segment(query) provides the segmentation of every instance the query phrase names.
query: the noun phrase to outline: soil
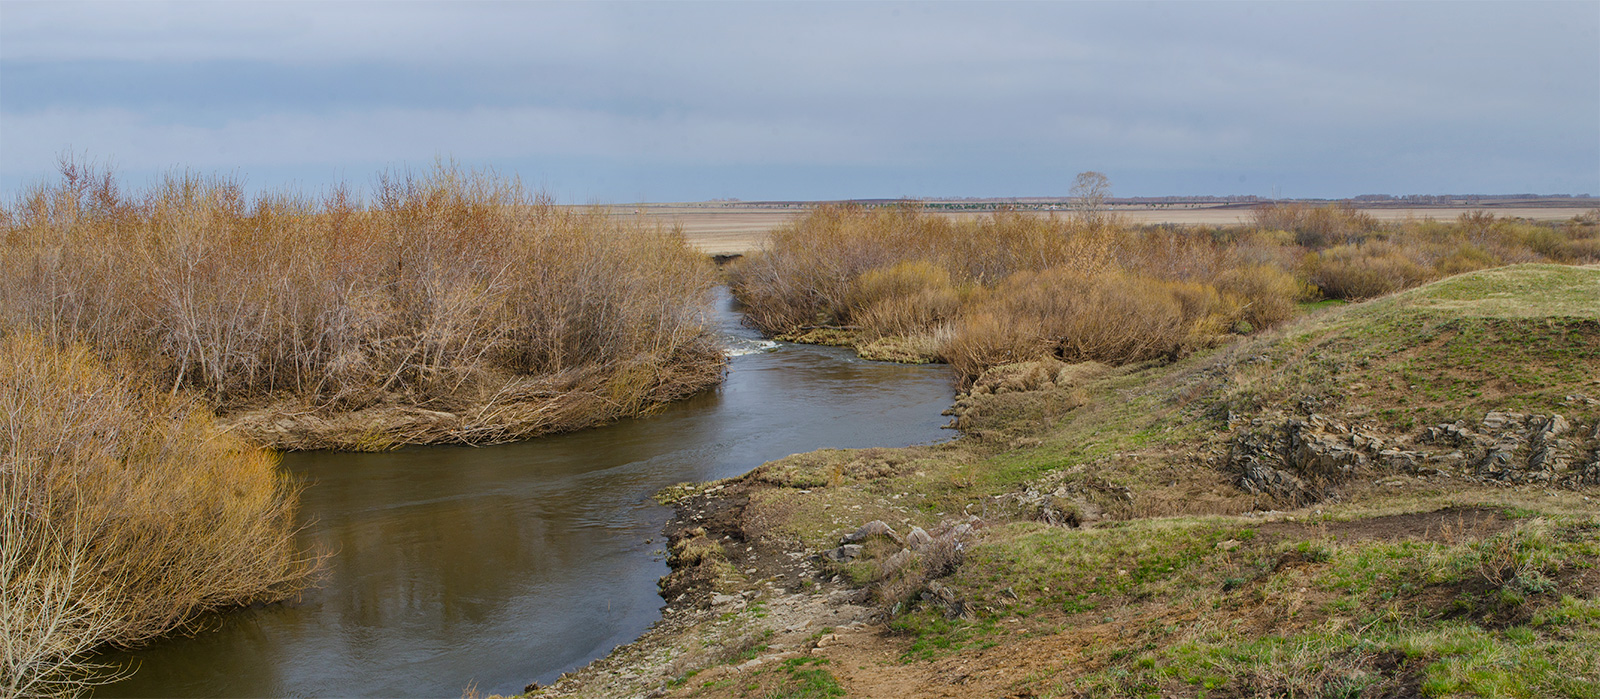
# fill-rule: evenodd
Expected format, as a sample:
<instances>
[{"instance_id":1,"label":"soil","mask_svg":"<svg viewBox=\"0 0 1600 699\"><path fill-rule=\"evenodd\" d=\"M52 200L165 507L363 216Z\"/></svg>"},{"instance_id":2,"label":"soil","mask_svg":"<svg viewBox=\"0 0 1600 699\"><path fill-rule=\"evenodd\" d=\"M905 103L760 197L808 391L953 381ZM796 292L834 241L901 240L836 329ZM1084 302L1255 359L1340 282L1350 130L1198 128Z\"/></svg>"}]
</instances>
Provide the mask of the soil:
<instances>
[{"instance_id":1,"label":"soil","mask_svg":"<svg viewBox=\"0 0 1600 699\"><path fill-rule=\"evenodd\" d=\"M1450 507L1431 512L1392 515L1347 521L1334 521L1313 523L1280 521L1266 523L1258 529L1259 540L1269 542L1288 539L1303 540L1309 535L1322 535L1341 542L1370 540L1387 541L1413 540L1440 543L1456 543L1465 539L1479 539L1510 528L1514 522L1506 518L1499 509L1476 507Z\"/></svg>"}]
</instances>

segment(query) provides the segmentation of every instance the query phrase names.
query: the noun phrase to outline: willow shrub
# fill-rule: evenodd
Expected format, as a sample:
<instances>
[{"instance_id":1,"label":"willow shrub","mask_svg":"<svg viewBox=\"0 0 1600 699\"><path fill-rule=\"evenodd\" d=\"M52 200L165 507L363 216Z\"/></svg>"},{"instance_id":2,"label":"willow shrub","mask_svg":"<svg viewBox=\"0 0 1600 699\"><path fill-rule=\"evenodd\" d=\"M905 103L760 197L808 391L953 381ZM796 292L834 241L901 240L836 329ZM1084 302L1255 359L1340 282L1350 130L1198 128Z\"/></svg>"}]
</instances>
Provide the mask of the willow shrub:
<instances>
[{"instance_id":1,"label":"willow shrub","mask_svg":"<svg viewBox=\"0 0 1600 699\"><path fill-rule=\"evenodd\" d=\"M1213 341L1239 319L1244 308L1261 327L1286 318L1298 288L1291 275L1256 264L1238 270L1230 248L1215 241L1177 234L1134 235L1109 223L1091 226L1077 220L1027 216L1006 211L973 220L957 221L904 206L873 210L827 206L773 233L767 248L741 262L734 272L734 285L753 325L772 334L789 334L819 325L852 327L868 338L902 338L915 343L937 345L914 354L935 356L952 364L966 381L993 365L1051 354L1073 361L1092 360L1116 363L1177 354ZM1225 271L1230 285L1226 293L1214 284Z\"/></svg>"},{"instance_id":2,"label":"willow shrub","mask_svg":"<svg viewBox=\"0 0 1600 699\"><path fill-rule=\"evenodd\" d=\"M370 206L341 188L317 198L276 192L250 198L231 180L183 174L138 193L123 192L113 178L68 163L59 182L34 188L5 208L0 239L0 317L51 336L81 340L99 352L126 354L169 389L193 389L224 413L289 400L301 411L328 413L395 404L488 415L495 400L576 391L595 396L586 415L574 414L557 428L570 429L681 395L719 380L723 360L707 325L712 266L676 233L557 206L524 190L516 180L440 166L424 174L384 176Z\"/></svg>"},{"instance_id":3,"label":"willow shrub","mask_svg":"<svg viewBox=\"0 0 1600 699\"><path fill-rule=\"evenodd\" d=\"M205 408L111 369L82 345L57 346L30 334L0 335L0 696L64 695L104 677L83 661L86 654L103 644L132 645L178 628L205 610L278 599L297 591L316 563L293 544L295 488L276 467L276 458L218 429Z\"/></svg>"},{"instance_id":4,"label":"willow shrub","mask_svg":"<svg viewBox=\"0 0 1600 699\"><path fill-rule=\"evenodd\" d=\"M1119 270L1090 274L1063 267L1036 272L1020 272L977 297L944 349L946 359L966 381L994 366L1048 355L1070 362L1124 363L1178 355L1215 342L1236 316L1236 307L1212 286L1193 282L1159 280Z\"/></svg>"},{"instance_id":5,"label":"willow shrub","mask_svg":"<svg viewBox=\"0 0 1600 699\"><path fill-rule=\"evenodd\" d=\"M857 206L825 206L771 232L765 249L742 260L733 271L733 285L753 326L777 336L816 326L869 324L874 332L896 331L920 317L942 323L952 294L997 283L1017 272L1067 266L1095 270L1108 264L1110 229L1088 227L1066 219L1041 219L1006 211L974 220L957 221L907 205L869 209ZM918 302L909 298L925 291L928 296ZM915 285L919 292L907 293L907 285Z\"/></svg>"}]
</instances>

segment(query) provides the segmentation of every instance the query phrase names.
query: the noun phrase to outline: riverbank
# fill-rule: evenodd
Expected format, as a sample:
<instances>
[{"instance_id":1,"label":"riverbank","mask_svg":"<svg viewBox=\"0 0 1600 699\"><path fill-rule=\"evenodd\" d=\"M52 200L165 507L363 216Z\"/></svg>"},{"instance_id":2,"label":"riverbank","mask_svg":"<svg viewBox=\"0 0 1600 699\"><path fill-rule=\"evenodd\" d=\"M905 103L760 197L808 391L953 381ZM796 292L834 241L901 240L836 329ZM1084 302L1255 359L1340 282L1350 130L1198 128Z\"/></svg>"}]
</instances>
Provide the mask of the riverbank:
<instances>
[{"instance_id":1,"label":"riverbank","mask_svg":"<svg viewBox=\"0 0 1600 699\"><path fill-rule=\"evenodd\" d=\"M503 373L470 396L456 396L449 404L424 406L409 402L403 394L393 394L373 401L377 405L337 411L309 409L303 401L291 399L222 414L218 422L252 443L280 450L327 449L349 451L382 451L404 445L461 444L486 446L598 426L624 418L640 416L718 385L722 380L728 363L722 349L710 343L683 353L691 358L656 363L643 361L631 372L616 377L641 384L625 388L599 367L547 376L521 376Z\"/></svg>"},{"instance_id":2,"label":"riverbank","mask_svg":"<svg viewBox=\"0 0 1600 699\"><path fill-rule=\"evenodd\" d=\"M822 207L771 233L767 247L728 266L730 286L745 305L748 322L772 336L797 341L850 347L867 359L949 363L965 386L991 367L1048 355L1069 362L1095 361L1116 364L1180 357L1263 331L1293 318L1302 302L1369 300L1459 273L1517 263L1595 264L1600 261L1600 229L1592 213L1558 223L1534 223L1475 212L1449 222L1413 221L1387 224L1353 207L1285 204L1253 208L1250 224L1224 228L1134 226L1102 213L1040 219L1007 210L959 223L917 207Z\"/></svg>"},{"instance_id":3,"label":"riverbank","mask_svg":"<svg viewBox=\"0 0 1600 699\"><path fill-rule=\"evenodd\" d=\"M656 580L667 573L661 529L670 512L649 502L651 494L679 482L718 479L743 474L754 464L827 446L903 445L947 438L940 413L954 395L944 368L861 362L843 350L771 343L743 325L727 294L719 290L710 322L730 356L727 376L717 387L644 416L590 429L493 446L411 448L375 453L314 451L283 454L281 470L305 485L299 496L299 539L306 548L338 552L326 560L322 583L293 604L250 609L199 620L204 632L94 659L109 665L138 668L129 680L96 690L96 697L185 696L454 696L471 682L484 692L515 693L530 681L547 682L639 636L661 616Z\"/></svg>"},{"instance_id":4,"label":"riverbank","mask_svg":"<svg viewBox=\"0 0 1600 699\"><path fill-rule=\"evenodd\" d=\"M665 494L674 504L664 621L645 636L532 696L1176 696L1273 694L1365 696L1593 696L1600 683L1600 516L1600 269L1525 265L1462 275L1373 301L1331 309L1181 360L1111 368L1047 362L1005 366L986 372L951 408L962 437L947 445L894 450L827 450L771 461L746 476Z\"/></svg>"}]
</instances>

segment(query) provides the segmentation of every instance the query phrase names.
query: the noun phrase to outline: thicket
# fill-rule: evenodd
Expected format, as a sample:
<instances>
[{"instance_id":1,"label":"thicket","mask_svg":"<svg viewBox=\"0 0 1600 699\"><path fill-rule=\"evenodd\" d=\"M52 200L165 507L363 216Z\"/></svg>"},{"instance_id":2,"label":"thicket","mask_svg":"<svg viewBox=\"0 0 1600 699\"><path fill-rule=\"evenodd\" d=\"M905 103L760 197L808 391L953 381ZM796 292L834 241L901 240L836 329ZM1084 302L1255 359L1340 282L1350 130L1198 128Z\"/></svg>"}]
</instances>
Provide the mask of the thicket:
<instances>
[{"instance_id":1,"label":"thicket","mask_svg":"<svg viewBox=\"0 0 1600 699\"><path fill-rule=\"evenodd\" d=\"M819 328L845 329L865 348L888 341L929 359L950 362L967 381L994 365L1052 355L1064 360L1119 363L1174 356L1217 342L1231 333L1250 333L1292 318L1300 302L1325 298L1357 300L1385 294L1455 273L1526 261L1588 262L1600 260L1600 231L1588 217L1561 224L1529 223L1474 212L1453 222L1411 221L1387 226L1347 206L1310 207L1293 204L1258 208L1252 225L1226 229L1166 226L1128 227L1109 217L1040 218L1009 212L962 222L907 206L875 208L825 206L772 233L765 249L742 260L733 270L733 285L752 325L775 336L800 337Z\"/></svg>"},{"instance_id":2,"label":"thicket","mask_svg":"<svg viewBox=\"0 0 1600 699\"><path fill-rule=\"evenodd\" d=\"M274 414L323 415L400 405L450 414L456 421L448 432L392 437L335 434L287 447L359 446L358 438L383 447L398 441L494 441L580 427L634 413L719 381L724 360L705 324L714 271L677 233L558 206L529 193L515 180L441 165L426 173L383 176L369 205L344 188L318 196L273 192L250 198L234 180L180 173L143 192L125 192L110 174L66 162L59 182L35 186L0 211L0 321L61 341L81 341L103 355L121 354L171 391L194 390L224 414L281 403Z\"/></svg>"},{"instance_id":3,"label":"thicket","mask_svg":"<svg viewBox=\"0 0 1600 699\"><path fill-rule=\"evenodd\" d=\"M157 389L133 373L108 365L81 344L61 345L29 333L0 334L0 697L65 695L108 679L105 670L85 663L84 656L103 644L132 645L180 627L209 609L280 599L297 591L316 563L294 545L295 487L276 468L276 458L219 429L205 406Z\"/></svg>"}]
</instances>

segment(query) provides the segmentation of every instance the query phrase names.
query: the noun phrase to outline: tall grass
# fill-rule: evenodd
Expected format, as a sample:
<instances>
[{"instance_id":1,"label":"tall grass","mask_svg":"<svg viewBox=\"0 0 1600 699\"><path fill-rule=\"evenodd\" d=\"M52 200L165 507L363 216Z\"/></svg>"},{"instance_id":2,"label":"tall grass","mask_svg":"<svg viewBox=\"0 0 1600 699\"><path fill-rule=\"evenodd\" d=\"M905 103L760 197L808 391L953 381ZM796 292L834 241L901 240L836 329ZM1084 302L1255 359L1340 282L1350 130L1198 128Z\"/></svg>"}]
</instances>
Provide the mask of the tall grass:
<instances>
[{"instance_id":1,"label":"tall grass","mask_svg":"<svg viewBox=\"0 0 1600 699\"><path fill-rule=\"evenodd\" d=\"M112 368L81 345L60 346L32 334L0 334L0 697L70 694L106 676L83 662L84 655L102 644L132 645L182 626L201 611L280 598L295 592L315 563L294 548L293 531L294 486L277 471L275 457L219 430L206 409Z\"/></svg>"},{"instance_id":2,"label":"tall grass","mask_svg":"<svg viewBox=\"0 0 1600 699\"><path fill-rule=\"evenodd\" d=\"M194 389L226 415L282 404L266 414L333 414L402 405L454 416L446 428L380 437L379 445L402 441L496 441L609 420L697 390L720 379L722 359L705 325L713 270L678 234L559 207L524 190L518 181L441 165L426 173L383 176L370 206L344 188L317 197L281 192L249 197L228 178L175 174L147 191L127 194L110 175L67 162L59 182L35 187L4 208L0 250L0 312L7 321L60 340L80 340L102 353L123 353L173 391ZM285 446L354 446L355 434L325 434L298 444L281 432L256 430L255 436Z\"/></svg>"},{"instance_id":3,"label":"tall grass","mask_svg":"<svg viewBox=\"0 0 1600 699\"><path fill-rule=\"evenodd\" d=\"M1295 204L1262 207L1249 226L1227 229L1160 226L1127 229L1111 218L1042 218L1008 212L961 223L907 206L878 209L825 207L773 233L765 250L744 259L734 270L734 287L753 325L771 334L796 336L822 326L854 332L860 346L879 355L883 338L907 338L899 347L921 347L922 357L949 361L967 381L994 365L1050 355L1069 361L1128 362L1179 354L1217 342L1229 333L1252 332L1291 319L1299 301L1321 297L1357 300L1393 292L1453 273L1524 261L1600 261L1600 233L1588 218L1555 225L1500 219L1477 212L1452 222L1412 221L1387 226L1348 206L1311 207Z\"/></svg>"}]
</instances>

